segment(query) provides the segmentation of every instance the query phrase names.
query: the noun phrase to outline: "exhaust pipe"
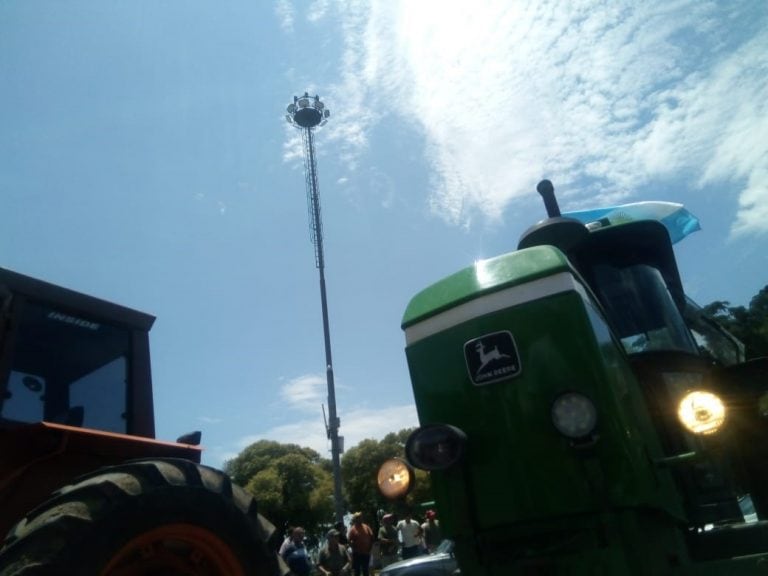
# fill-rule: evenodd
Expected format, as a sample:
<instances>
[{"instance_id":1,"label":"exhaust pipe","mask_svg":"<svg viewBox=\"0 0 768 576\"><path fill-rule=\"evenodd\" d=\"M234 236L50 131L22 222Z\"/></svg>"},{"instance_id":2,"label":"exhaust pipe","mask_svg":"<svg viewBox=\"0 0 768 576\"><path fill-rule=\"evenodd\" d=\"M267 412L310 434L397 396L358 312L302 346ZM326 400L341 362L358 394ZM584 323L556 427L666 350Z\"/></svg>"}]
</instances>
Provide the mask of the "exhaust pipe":
<instances>
[{"instance_id":1,"label":"exhaust pipe","mask_svg":"<svg viewBox=\"0 0 768 576\"><path fill-rule=\"evenodd\" d=\"M546 178L538 183L537 190L541 195L543 199L547 213L549 218L560 217L561 213L554 192L554 187L551 181Z\"/></svg>"}]
</instances>

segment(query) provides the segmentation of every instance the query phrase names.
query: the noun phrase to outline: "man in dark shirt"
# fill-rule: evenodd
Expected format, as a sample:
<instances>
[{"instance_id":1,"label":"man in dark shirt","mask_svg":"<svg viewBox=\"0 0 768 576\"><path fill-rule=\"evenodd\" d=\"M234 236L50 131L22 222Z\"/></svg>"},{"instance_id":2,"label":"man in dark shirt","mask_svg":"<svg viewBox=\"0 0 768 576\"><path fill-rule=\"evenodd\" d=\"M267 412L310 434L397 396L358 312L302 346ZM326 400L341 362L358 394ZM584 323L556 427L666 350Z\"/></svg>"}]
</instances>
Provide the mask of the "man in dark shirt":
<instances>
[{"instance_id":1,"label":"man in dark shirt","mask_svg":"<svg viewBox=\"0 0 768 576\"><path fill-rule=\"evenodd\" d=\"M281 553L283 558L292 572L297 576L307 576L311 573L312 563L304 543L305 530L301 527L295 527L292 532L290 543L283 547Z\"/></svg>"},{"instance_id":2,"label":"man in dark shirt","mask_svg":"<svg viewBox=\"0 0 768 576\"><path fill-rule=\"evenodd\" d=\"M347 537L347 531L343 521L339 521L334 525L334 529L339 532L339 543L347 547L349 543Z\"/></svg>"},{"instance_id":3,"label":"man in dark shirt","mask_svg":"<svg viewBox=\"0 0 768 576\"><path fill-rule=\"evenodd\" d=\"M378 539L380 544L381 556L381 562L382 568L390 564L399 560L398 553L399 543L397 530L393 524L394 516L391 514L385 514L382 518L378 535Z\"/></svg>"},{"instance_id":4,"label":"man in dark shirt","mask_svg":"<svg viewBox=\"0 0 768 576\"><path fill-rule=\"evenodd\" d=\"M351 558L346 547L338 542L340 534L337 530L333 529L327 533L327 544L319 551L318 568L323 576L341 576L348 573L351 565Z\"/></svg>"},{"instance_id":5,"label":"man in dark shirt","mask_svg":"<svg viewBox=\"0 0 768 576\"><path fill-rule=\"evenodd\" d=\"M438 546L442 540L441 530L434 510L428 510L426 513L426 521L421 526L423 534L424 543L429 553L434 553Z\"/></svg>"}]
</instances>

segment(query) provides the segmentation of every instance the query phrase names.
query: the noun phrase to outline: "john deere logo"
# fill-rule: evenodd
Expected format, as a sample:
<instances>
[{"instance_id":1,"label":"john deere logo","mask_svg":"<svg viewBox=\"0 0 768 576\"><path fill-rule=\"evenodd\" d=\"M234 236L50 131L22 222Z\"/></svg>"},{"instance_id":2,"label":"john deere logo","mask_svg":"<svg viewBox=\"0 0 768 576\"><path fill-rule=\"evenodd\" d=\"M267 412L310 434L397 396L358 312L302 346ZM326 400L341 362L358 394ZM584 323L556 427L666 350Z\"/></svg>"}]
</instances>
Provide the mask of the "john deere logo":
<instances>
[{"instance_id":1,"label":"john deere logo","mask_svg":"<svg viewBox=\"0 0 768 576\"><path fill-rule=\"evenodd\" d=\"M502 331L485 335L465 343L464 351L467 368L470 378L475 385L483 385L519 375L521 368L519 358L512 334L508 331Z\"/></svg>"}]
</instances>

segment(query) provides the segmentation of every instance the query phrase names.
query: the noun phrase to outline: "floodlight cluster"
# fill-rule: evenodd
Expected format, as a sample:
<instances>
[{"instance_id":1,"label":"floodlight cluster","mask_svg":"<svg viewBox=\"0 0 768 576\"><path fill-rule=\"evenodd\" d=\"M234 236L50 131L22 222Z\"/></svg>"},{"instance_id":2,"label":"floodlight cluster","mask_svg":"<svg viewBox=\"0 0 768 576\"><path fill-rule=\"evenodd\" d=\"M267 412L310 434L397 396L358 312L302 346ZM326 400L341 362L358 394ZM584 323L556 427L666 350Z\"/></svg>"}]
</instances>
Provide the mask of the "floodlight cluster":
<instances>
[{"instance_id":1,"label":"floodlight cluster","mask_svg":"<svg viewBox=\"0 0 768 576\"><path fill-rule=\"evenodd\" d=\"M324 104L320 99L318 95L312 97L307 92L301 97L294 96L294 102L288 105L286 109L286 121L298 128L312 128L325 125L330 115L330 110L326 108Z\"/></svg>"}]
</instances>

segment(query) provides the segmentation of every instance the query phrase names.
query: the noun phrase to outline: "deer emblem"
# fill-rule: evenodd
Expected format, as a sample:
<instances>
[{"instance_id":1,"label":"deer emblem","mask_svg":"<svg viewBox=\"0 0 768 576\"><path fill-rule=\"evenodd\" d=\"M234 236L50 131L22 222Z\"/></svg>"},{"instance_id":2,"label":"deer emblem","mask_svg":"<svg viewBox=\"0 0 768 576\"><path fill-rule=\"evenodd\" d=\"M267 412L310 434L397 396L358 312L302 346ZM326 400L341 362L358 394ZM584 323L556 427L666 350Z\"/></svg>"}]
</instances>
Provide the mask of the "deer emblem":
<instances>
[{"instance_id":1,"label":"deer emblem","mask_svg":"<svg viewBox=\"0 0 768 576\"><path fill-rule=\"evenodd\" d=\"M499 351L498 346L495 346L486 352L482 341L477 341L474 347L478 354L480 361L480 366L476 372L476 375L481 374L489 363L495 360L510 358L508 354L503 353Z\"/></svg>"}]
</instances>

